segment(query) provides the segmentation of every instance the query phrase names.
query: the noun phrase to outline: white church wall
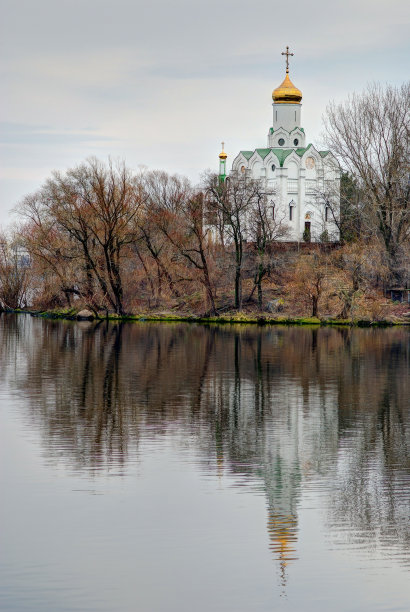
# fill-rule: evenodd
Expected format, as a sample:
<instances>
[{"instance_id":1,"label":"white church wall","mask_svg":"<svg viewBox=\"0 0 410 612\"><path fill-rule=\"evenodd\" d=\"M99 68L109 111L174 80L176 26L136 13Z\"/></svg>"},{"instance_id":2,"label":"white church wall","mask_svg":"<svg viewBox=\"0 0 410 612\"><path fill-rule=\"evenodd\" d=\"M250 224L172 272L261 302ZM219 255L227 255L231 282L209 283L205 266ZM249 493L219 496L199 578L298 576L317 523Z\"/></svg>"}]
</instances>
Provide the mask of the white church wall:
<instances>
[{"instance_id":1,"label":"white church wall","mask_svg":"<svg viewBox=\"0 0 410 612\"><path fill-rule=\"evenodd\" d=\"M261 178L261 176L262 162L257 160L253 160L251 164L252 177L255 179L257 179Z\"/></svg>"},{"instance_id":2,"label":"white church wall","mask_svg":"<svg viewBox=\"0 0 410 612\"><path fill-rule=\"evenodd\" d=\"M273 104L273 127L275 131L279 128L283 127L286 131L290 132L295 126L300 127L301 125L301 104L286 104L282 103L280 104Z\"/></svg>"},{"instance_id":3,"label":"white church wall","mask_svg":"<svg viewBox=\"0 0 410 612\"><path fill-rule=\"evenodd\" d=\"M299 173L299 167L296 161L291 160L288 164L288 179L298 179Z\"/></svg>"}]
</instances>

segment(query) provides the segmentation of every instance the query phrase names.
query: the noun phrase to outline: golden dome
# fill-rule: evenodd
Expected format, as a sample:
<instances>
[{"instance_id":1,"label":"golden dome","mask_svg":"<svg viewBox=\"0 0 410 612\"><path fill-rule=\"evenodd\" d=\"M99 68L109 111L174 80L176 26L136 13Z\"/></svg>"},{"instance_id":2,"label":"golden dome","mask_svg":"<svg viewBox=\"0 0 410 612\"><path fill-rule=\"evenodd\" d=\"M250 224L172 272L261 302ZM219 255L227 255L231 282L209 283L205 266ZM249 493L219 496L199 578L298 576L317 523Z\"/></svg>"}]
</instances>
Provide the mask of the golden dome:
<instances>
[{"instance_id":1,"label":"golden dome","mask_svg":"<svg viewBox=\"0 0 410 612\"><path fill-rule=\"evenodd\" d=\"M222 151L219 155L219 157L221 160L225 160L227 159L227 155L224 150L224 143L222 143Z\"/></svg>"},{"instance_id":2,"label":"golden dome","mask_svg":"<svg viewBox=\"0 0 410 612\"><path fill-rule=\"evenodd\" d=\"M286 76L284 80L279 87L274 90L272 94L272 98L275 103L282 103L299 104L302 99L302 93L299 89L294 86L289 77L288 70Z\"/></svg>"}]
</instances>

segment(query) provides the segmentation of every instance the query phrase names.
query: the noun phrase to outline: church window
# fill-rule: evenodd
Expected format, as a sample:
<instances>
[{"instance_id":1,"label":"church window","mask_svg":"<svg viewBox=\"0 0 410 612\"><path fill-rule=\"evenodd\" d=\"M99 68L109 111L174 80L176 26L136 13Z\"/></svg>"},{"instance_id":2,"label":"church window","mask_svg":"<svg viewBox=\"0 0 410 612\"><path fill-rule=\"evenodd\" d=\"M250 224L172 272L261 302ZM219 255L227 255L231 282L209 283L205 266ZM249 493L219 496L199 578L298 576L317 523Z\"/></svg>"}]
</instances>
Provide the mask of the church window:
<instances>
[{"instance_id":1,"label":"church window","mask_svg":"<svg viewBox=\"0 0 410 612\"><path fill-rule=\"evenodd\" d=\"M294 146L297 146L299 144L299 140L295 138L293 142Z\"/></svg>"},{"instance_id":2,"label":"church window","mask_svg":"<svg viewBox=\"0 0 410 612\"><path fill-rule=\"evenodd\" d=\"M282 146L285 144L285 140L282 138L281 137L278 141L278 143L281 147Z\"/></svg>"},{"instance_id":3,"label":"church window","mask_svg":"<svg viewBox=\"0 0 410 612\"><path fill-rule=\"evenodd\" d=\"M241 173L245 173L246 168L245 168L244 164L242 167L241 165Z\"/></svg>"},{"instance_id":4,"label":"church window","mask_svg":"<svg viewBox=\"0 0 410 612\"><path fill-rule=\"evenodd\" d=\"M290 205L289 206L289 220L292 221L293 219L293 208L294 208L292 204Z\"/></svg>"},{"instance_id":5,"label":"church window","mask_svg":"<svg viewBox=\"0 0 410 612\"><path fill-rule=\"evenodd\" d=\"M328 222L329 220L329 208L327 205L325 208L325 222Z\"/></svg>"},{"instance_id":6,"label":"church window","mask_svg":"<svg viewBox=\"0 0 410 612\"><path fill-rule=\"evenodd\" d=\"M275 217L275 206L273 206L272 209L272 218L274 221Z\"/></svg>"},{"instance_id":7,"label":"church window","mask_svg":"<svg viewBox=\"0 0 410 612\"><path fill-rule=\"evenodd\" d=\"M276 168L275 164L272 164L271 167L272 172L274 172Z\"/></svg>"}]
</instances>

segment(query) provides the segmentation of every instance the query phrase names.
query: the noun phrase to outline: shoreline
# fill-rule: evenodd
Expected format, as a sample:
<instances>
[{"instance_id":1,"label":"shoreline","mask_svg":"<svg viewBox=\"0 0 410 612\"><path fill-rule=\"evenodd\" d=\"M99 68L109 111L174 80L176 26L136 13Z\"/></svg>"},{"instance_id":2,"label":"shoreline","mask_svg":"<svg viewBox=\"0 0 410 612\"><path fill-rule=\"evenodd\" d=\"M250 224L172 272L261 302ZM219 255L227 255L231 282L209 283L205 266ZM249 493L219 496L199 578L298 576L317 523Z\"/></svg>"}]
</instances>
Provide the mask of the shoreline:
<instances>
[{"instance_id":1,"label":"shoreline","mask_svg":"<svg viewBox=\"0 0 410 612\"><path fill-rule=\"evenodd\" d=\"M90 321L101 322L105 321L116 322L163 322L174 323L178 322L208 324L246 324L263 326L268 325L294 325L298 326L305 325L321 327L330 326L357 327L379 327L410 326L410 319L390 319L372 320L363 318L351 319L346 320L329 317L323 318L305 317L276 316L265 313L254 315L241 312L231 314L212 316L203 316L190 314L158 313L143 313L135 315L121 315L110 314L106 316L79 316L77 309L42 311L14 309L0 311L0 313L28 314L34 317L56 320L79 321Z\"/></svg>"}]
</instances>

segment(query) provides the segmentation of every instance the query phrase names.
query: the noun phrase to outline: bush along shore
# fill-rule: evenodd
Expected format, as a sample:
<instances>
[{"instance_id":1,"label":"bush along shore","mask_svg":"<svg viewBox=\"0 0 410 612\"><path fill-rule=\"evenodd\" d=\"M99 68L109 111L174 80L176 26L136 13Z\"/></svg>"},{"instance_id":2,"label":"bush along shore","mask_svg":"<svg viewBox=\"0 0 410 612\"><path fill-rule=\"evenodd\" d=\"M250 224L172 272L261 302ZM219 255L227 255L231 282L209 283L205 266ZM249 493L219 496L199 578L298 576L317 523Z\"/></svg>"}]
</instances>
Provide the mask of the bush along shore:
<instances>
[{"instance_id":1,"label":"bush along shore","mask_svg":"<svg viewBox=\"0 0 410 612\"><path fill-rule=\"evenodd\" d=\"M349 326L368 327L410 326L410 311L402 316L390 316L383 319L373 320L366 318L345 319L328 317L304 317L276 315L269 313L228 312L224 314L213 316L198 315L190 313L160 312L153 312L133 314L127 314L122 316L112 313L95 313L86 309L69 308L41 311L26 309L9 309L2 312L29 314L34 317L58 320L83 321L142 322L176 322L222 324L242 324L275 325Z\"/></svg>"}]
</instances>

